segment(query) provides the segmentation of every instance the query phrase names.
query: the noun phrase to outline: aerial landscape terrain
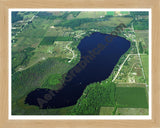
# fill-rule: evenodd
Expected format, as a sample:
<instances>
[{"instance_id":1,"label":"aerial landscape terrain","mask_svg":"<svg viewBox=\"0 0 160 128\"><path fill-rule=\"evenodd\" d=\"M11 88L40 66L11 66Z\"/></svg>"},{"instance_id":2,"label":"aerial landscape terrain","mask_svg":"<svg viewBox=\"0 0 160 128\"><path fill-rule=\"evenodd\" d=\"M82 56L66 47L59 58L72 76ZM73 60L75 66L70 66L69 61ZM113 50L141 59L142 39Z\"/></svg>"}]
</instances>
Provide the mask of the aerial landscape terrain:
<instances>
[{"instance_id":1,"label":"aerial landscape terrain","mask_svg":"<svg viewBox=\"0 0 160 128\"><path fill-rule=\"evenodd\" d=\"M149 115L149 49L149 11L11 11L11 60L12 66L11 83L11 105L12 115Z\"/></svg>"}]
</instances>

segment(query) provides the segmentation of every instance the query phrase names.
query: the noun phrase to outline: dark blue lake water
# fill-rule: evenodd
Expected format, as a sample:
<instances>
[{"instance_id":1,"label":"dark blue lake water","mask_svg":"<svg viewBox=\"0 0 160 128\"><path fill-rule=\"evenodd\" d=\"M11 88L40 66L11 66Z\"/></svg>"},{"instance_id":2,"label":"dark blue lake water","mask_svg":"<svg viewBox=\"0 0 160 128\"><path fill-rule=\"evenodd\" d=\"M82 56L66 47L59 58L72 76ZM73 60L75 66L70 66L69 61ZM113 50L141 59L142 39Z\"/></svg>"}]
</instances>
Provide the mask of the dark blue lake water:
<instances>
[{"instance_id":1,"label":"dark blue lake water","mask_svg":"<svg viewBox=\"0 0 160 128\"><path fill-rule=\"evenodd\" d=\"M69 106L76 104L77 100L79 99L87 85L91 84L89 83L99 82L108 78L112 72L115 66L120 58L130 47L130 42L127 40L121 37L115 36L117 37L111 37L111 35L106 34L102 34L98 32L96 32L89 36L90 37L87 36L83 39L81 41L79 45L78 44L78 48L81 53L81 58L79 63L68 72L65 78L65 82L63 83L64 87L60 90L57 92L53 91L49 89L37 89L28 94L27 99L26 97L25 103L27 103L31 105L35 105L40 106L45 109L46 108L57 108ZM40 99L37 101L38 97ZM46 99L48 100L46 103Z\"/></svg>"}]
</instances>

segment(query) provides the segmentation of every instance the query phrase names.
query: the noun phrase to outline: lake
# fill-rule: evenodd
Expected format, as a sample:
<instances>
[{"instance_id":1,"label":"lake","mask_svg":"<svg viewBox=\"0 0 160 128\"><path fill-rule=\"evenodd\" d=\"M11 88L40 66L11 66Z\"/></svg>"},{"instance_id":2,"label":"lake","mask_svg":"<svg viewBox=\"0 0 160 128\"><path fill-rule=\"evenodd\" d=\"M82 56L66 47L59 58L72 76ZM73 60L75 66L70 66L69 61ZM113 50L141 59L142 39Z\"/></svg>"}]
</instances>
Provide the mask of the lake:
<instances>
[{"instance_id":1,"label":"lake","mask_svg":"<svg viewBox=\"0 0 160 128\"><path fill-rule=\"evenodd\" d=\"M25 101L25 103L27 103L31 105L35 105L40 106L44 109L47 108L57 108L69 106L76 104L77 100L79 99L87 85L88 85L95 82L99 82L104 80L108 78L111 74L115 66L119 60L122 55L130 48L130 42L124 38L117 36L112 38L112 41L108 42L109 41L105 41L110 38L111 40L111 35L99 33L100 32L96 32L88 36L87 36L81 40L81 41L78 46L78 48L81 53L81 57L80 62L67 73L63 84L63 88L57 92L53 91L49 89L45 89L39 88L29 93ZM43 100L45 95L48 95L48 100L47 102ZM37 102L38 97L41 100Z\"/></svg>"}]
</instances>

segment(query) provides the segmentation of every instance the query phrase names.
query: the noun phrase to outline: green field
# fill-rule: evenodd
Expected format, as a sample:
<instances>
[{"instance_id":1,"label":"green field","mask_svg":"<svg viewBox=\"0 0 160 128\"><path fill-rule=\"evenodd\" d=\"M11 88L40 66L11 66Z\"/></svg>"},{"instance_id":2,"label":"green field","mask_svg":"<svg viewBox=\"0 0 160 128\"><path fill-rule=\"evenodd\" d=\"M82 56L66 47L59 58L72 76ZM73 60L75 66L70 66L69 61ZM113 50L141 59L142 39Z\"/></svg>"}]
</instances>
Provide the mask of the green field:
<instances>
[{"instance_id":1,"label":"green field","mask_svg":"<svg viewBox=\"0 0 160 128\"><path fill-rule=\"evenodd\" d=\"M129 11L122 11L119 13L124 14L129 14Z\"/></svg>"},{"instance_id":2,"label":"green field","mask_svg":"<svg viewBox=\"0 0 160 128\"><path fill-rule=\"evenodd\" d=\"M147 108L117 108L116 115L148 115L148 113L149 113Z\"/></svg>"},{"instance_id":3,"label":"green field","mask_svg":"<svg viewBox=\"0 0 160 128\"><path fill-rule=\"evenodd\" d=\"M76 27L80 29L84 28L99 29L97 28L103 29L101 27L105 28L106 26L106 30L110 28L111 30L116 27L121 23L125 24L127 26L132 20L132 18L130 17L109 17L108 20L104 21L99 21L92 23L85 23L81 25L78 27Z\"/></svg>"},{"instance_id":4,"label":"green field","mask_svg":"<svg viewBox=\"0 0 160 128\"><path fill-rule=\"evenodd\" d=\"M116 90L117 105L118 107L133 108L148 108L147 97L146 98L145 88L129 87L117 87Z\"/></svg>"},{"instance_id":5,"label":"green field","mask_svg":"<svg viewBox=\"0 0 160 128\"><path fill-rule=\"evenodd\" d=\"M53 90L57 90L61 88L62 86L62 79L63 81L62 76L61 74L51 74L48 78L44 83L42 86L44 88L52 89Z\"/></svg>"},{"instance_id":6,"label":"green field","mask_svg":"<svg viewBox=\"0 0 160 128\"><path fill-rule=\"evenodd\" d=\"M139 40L143 40L146 44L147 45L149 40L148 39L149 34L148 30L135 30L136 39Z\"/></svg>"},{"instance_id":7,"label":"green field","mask_svg":"<svg viewBox=\"0 0 160 128\"><path fill-rule=\"evenodd\" d=\"M51 36L55 37L62 36L66 37L67 36L68 38L69 34L73 31L71 28L57 27L53 27L55 28L50 27L45 34L45 38L47 36L51 37Z\"/></svg>"},{"instance_id":8,"label":"green field","mask_svg":"<svg viewBox=\"0 0 160 128\"><path fill-rule=\"evenodd\" d=\"M148 55L141 55L141 58L143 67L146 80L147 84L149 84L149 59Z\"/></svg>"},{"instance_id":9,"label":"green field","mask_svg":"<svg viewBox=\"0 0 160 128\"><path fill-rule=\"evenodd\" d=\"M149 44L149 37L148 39L149 34L148 30L135 30L136 40L137 38L138 44L141 43L142 47L143 53L148 54L149 52L149 48L148 50Z\"/></svg>"},{"instance_id":10,"label":"green field","mask_svg":"<svg viewBox=\"0 0 160 128\"><path fill-rule=\"evenodd\" d=\"M41 41L39 45L53 45L54 41L55 41L55 37L44 37L42 41Z\"/></svg>"},{"instance_id":11,"label":"green field","mask_svg":"<svg viewBox=\"0 0 160 128\"><path fill-rule=\"evenodd\" d=\"M118 83L122 83L126 82L131 84L138 83L145 83L145 81L142 70L140 63L140 61L138 56L137 54L135 55L130 55L127 60L123 66L123 67L118 75L117 79L115 81Z\"/></svg>"},{"instance_id":12,"label":"green field","mask_svg":"<svg viewBox=\"0 0 160 128\"><path fill-rule=\"evenodd\" d=\"M53 45L54 41L70 41L73 39L70 37L44 37L42 41L41 40L40 45Z\"/></svg>"},{"instance_id":13,"label":"green field","mask_svg":"<svg viewBox=\"0 0 160 128\"><path fill-rule=\"evenodd\" d=\"M75 18L99 18L101 16L105 16L106 12L102 11L104 12L99 12L101 11L97 12L80 12L80 14Z\"/></svg>"},{"instance_id":14,"label":"green field","mask_svg":"<svg viewBox=\"0 0 160 128\"><path fill-rule=\"evenodd\" d=\"M134 29L137 30L148 30L149 26L149 24L148 19L144 19L142 20L136 20L134 23Z\"/></svg>"},{"instance_id":15,"label":"green field","mask_svg":"<svg viewBox=\"0 0 160 128\"><path fill-rule=\"evenodd\" d=\"M101 26L105 26L116 27L121 23L122 23L126 25L131 22L132 18L124 17L112 17L110 18L108 19L110 20L100 22L96 22L95 25Z\"/></svg>"},{"instance_id":16,"label":"green field","mask_svg":"<svg viewBox=\"0 0 160 128\"><path fill-rule=\"evenodd\" d=\"M107 14L108 15L114 16L115 14L115 12L113 11L108 11Z\"/></svg>"},{"instance_id":17,"label":"green field","mask_svg":"<svg viewBox=\"0 0 160 128\"><path fill-rule=\"evenodd\" d=\"M102 107L101 106L99 115L113 115L114 107Z\"/></svg>"}]
</instances>

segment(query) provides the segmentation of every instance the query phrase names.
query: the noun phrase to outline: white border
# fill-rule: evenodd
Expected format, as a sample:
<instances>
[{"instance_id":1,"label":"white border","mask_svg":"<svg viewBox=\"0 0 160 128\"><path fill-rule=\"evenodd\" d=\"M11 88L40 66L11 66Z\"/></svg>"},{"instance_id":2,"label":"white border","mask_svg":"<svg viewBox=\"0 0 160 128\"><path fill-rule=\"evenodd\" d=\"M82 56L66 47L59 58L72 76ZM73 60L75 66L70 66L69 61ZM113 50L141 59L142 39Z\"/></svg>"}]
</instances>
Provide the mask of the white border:
<instances>
[{"instance_id":1,"label":"white border","mask_svg":"<svg viewBox=\"0 0 160 128\"><path fill-rule=\"evenodd\" d=\"M9 99L9 104L8 109L9 107L9 112L8 114L9 120L16 120L14 119L23 120L54 120L52 119L57 120L93 120L91 119L98 120L102 119L105 120L125 120L123 119L130 120L148 120L152 119L152 85L152 77L152 58L151 58L152 53L151 34L151 13L151 8L139 9L115 9L85 9L63 9L58 8L52 9L29 9L25 9L19 8L21 9L9 9L9 30L9 49L9 61L8 59L9 63L9 93L8 91ZM64 116L56 115L57 116L39 115L34 115L30 116L26 115L25 116L17 115L11 115L11 12L14 11L149 11L149 115L143 115L145 116L139 115L140 116L131 115L127 116L123 115L124 116L117 116L113 115L107 116L109 115L103 116L99 115L93 116L67 116L69 115Z\"/></svg>"}]
</instances>

